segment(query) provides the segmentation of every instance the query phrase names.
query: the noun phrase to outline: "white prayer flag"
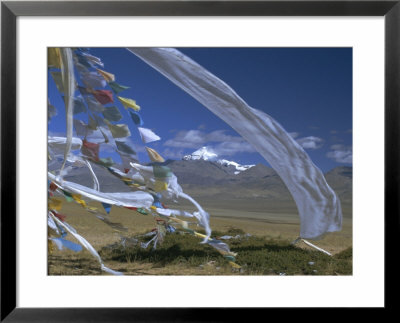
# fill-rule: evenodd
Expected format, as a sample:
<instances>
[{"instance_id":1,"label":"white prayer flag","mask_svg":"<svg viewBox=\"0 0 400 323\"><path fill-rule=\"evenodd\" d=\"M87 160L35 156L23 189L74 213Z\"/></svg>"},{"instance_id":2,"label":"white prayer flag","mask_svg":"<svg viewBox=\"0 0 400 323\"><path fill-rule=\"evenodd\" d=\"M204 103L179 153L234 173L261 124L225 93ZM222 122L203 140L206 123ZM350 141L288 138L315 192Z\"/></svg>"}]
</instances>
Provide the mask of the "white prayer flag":
<instances>
[{"instance_id":1,"label":"white prayer flag","mask_svg":"<svg viewBox=\"0 0 400 323\"><path fill-rule=\"evenodd\" d=\"M151 130L146 128L138 127L139 132L144 143L148 143L160 140L161 138L157 135Z\"/></svg>"},{"instance_id":2,"label":"white prayer flag","mask_svg":"<svg viewBox=\"0 0 400 323\"><path fill-rule=\"evenodd\" d=\"M317 239L327 232L339 231L341 229L342 215L340 202L337 196L327 183L322 173L313 163L301 146L284 130L282 126L267 114L252 108L225 83L185 55L174 48L127 48L133 53L158 71L197 100L232 127L260 153L278 173L290 191L298 207L301 223L300 237L310 239Z\"/></svg>"}]
</instances>

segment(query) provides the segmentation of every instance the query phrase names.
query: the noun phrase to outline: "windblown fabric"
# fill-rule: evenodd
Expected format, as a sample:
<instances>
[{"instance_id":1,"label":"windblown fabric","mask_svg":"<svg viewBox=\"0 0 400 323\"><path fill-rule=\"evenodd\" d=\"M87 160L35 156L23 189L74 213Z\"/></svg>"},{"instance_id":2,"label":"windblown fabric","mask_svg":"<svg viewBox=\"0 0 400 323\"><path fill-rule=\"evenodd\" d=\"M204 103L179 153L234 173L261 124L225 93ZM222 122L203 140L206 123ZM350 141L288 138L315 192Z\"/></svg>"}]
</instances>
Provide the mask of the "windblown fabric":
<instances>
[{"instance_id":1,"label":"windblown fabric","mask_svg":"<svg viewBox=\"0 0 400 323\"><path fill-rule=\"evenodd\" d=\"M52 149L54 154L60 154L64 153L67 140L67 138L65 137L58 137L48 136L48 145L50 149ZM80 149L82 145L82 141L81 139L76 137L72 137L71 140L71 146L70 150L76 150Z\"/></svg>"},{"instance_id":2,"label":"windblown fabric","mask_svg":"<svg viewBox=\"0 0 400 323\"><path fill-rule=\"evenodd\" d=\"M103 112L105 108L104 107L101 103L94 98L89 96L86 96L85 99L89 109L93 112L99 112L99 113Z\"/></svg>"},{"instance_id":3,"label":"windblown fabric","mask_svg":"<svg viewBox=\"0 0 400 323\"><path fill-rule=\"evenodd\" d=\"M66 111L66 135L67 139L64 154L64 160L60 170L60 174L61 174L65 166L66 161L70 151L72 143L73 127L73 111L74 105L75 79L73 71L73 61L72 50L69 48L62 48L60 52L61 54L61 76L65 95L64 99Z\"/></svg>"},{"instance_id":4,"label":"windblown fabric","mask_svg":"<svg viewBox=\"0 0 400 323\"><path fill-rule=\"evenodd\" d=\"M120 121L122 118L122 116L117 107L113 106L105 108L104 109L102 112L103 116L108 120L114 122Z\"/></svg>"},{"instance_id":5,"label":"windblown fabric","mask_svg":"<svg viewBox=\"0 0 400 323\"><path fill-rule=\"evenodd\" d=\"M86 72L88 73L83 73L81 74L81 78L86 87L95 88L101 88L105 87L107 83L103 76L99 74L96 72Z\"/></svg>"},{"instance_id":6,"label":"windblown fabric","mask_svg":"<svg viewBox=\"0 0 400 323\"><path fill-rule=\"evenodd\" d=\"M158 152L151 148L147 147L145 147L149 157L152 162L157 162L161 163L165 162L165 160Z\"/></svg>"},{"instance_id":7,"label":"windblown fabric","mask_svg":"<svg viewBox=\"0 0 400 323\"><path fill-rule=\"evenodd\" d=\"M113 96L111 91L107 90L96 90L91 92L91 94L102 104L106 104L115 102L114 101ZM87 93L87 90L86 91ZM90 92L89 93L90 95Z\"/></svg>"},{"instance_id":8,"label":"windblown fabric","mask_svg":"<svg viewBox=\"0 0 400 323\"><path fill-rule=\"evenodd\" d=\"M117 83L113 81L109 82L109 85L112 90L117 94L125 90L129 89L129 87L128 86L124 86Z\"/></svg>"},{"instance_id":9,"label":"windblown fabric","mask_svg":"<svg viewBox=\"0 0 400 323\"><path fill-rule=\"evenodd\" d=\"M161 73L227 123L242 136L264 157L280 176L290 191L297 205L301 222L300 237L311 239L317 239L327 232L339 231L341 229L342 215L340 201L334 192L328 185L322 173L313 163L307 154L302 148L283 128L280 124L267 114L251 107L241 98L229 86L195 62L177 50L170 48L127 48L133 53Z\"/></svg>"},{"instance_id":10,"label":"windblown fabric","mask_svg":"<svg viewBox=\"0 0 400 323\"><path fill-rule=\"evenodd\" d=\"M73 182L65 181L65 180L61 182L54 174L48 173L48 177L51 181L55 183L64 190L73 194L77 194L87 198L91 200L97 201L103 203L125 207L138 207L149 208L153 203L154 199L151 194L142 191L130 192L104 193Z\"/></svg>"},{"instance_id":11,"label":"windblown fabric","mask_svg":"<svg viewBox=\"0 0 400 323\"><path fill-rule=\"evenodd\" d=\"M135 125L139 126L143 126L144 123L142 118L141 117L138 113L134 111L129 109L128 111L130 115L132 120L135 124Z\"/></svg>"},{"instance_id":12,"label":"windblown fabric","mask_svg":"<svg viewBox=\"0 0 400 323\"><path fill-rule=\"evenodd\" d=\"M99 74L102 75L103 78L108 82L116 81L115 80L115 75L100 69L96 69Z\"/></svg>"},{"instance_id":13,"label":"windblown fabric","mask_svg":"<svg viewBox=\"0 0 400 323\"><path fill-rule=\"evenodd\" d=\"M127 125L123 124L112 124L106 120L105 121L105 122L107 125L113 137L113 138L117 139L118 138L122 138L129 137L131 134Z\"/></svg>"},{"instance_id":14,"label":"windblown fabric","mask_svg":"<svg viewBox=\"0 0 400 323\"><path fill-rule=\"evenodd\" d=\"M48 66L50 67L61 68L61 63L60 52L60 48L48 47Z\"/></svg>"},{"instance_id":15,"label":"windblown fabric","mask_svg":"<svg viewBox=\"0 0 400 323\"><path fill-rule=\"evenodd\" d=\"M138 130L142 139L142 140L144 143L148 143L160 140L161 138L157 135L151 130L146 128L138 127Z\"/></svg>"},{"instance_id":16,"label":"windblown fabric","mask_svg":"<svg viewBox=\"0 0 400 323\"><path fill-rule=\"evenodd\" d=\"M126 98L118 96L118 98L125 108L131 108L135 110L135 111L139 111L140 110L140 106L138 106L135 100L128 98Z\"/></svg>"}]
</instances>

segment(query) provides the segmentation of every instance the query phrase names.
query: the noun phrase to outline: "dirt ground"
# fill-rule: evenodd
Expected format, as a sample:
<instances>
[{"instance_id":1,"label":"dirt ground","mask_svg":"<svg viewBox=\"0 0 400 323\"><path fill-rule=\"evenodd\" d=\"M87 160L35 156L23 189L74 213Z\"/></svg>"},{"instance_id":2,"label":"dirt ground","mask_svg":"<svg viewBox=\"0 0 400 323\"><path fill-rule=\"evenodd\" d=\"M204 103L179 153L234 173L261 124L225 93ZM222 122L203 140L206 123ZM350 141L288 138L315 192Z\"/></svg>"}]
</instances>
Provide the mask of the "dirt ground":
<instances>
[{"instance_id":1,"label":"dirt ground","mask_svg":"<svg viewBox=\"0 0 400 323\"><path fill-rule=\"evenodd\" d=\"M250 205L246 205L241 201L230 201L226 203L208 203L202 200L202 205L210 214L210 225L213 230L224 232L233 228L238 228L248 234L287 241L289 243L298 237L300 229L299 218L295 210L285 206L272 208L263 211L263 205L254 202ZM67 216L66 221L77 230L77 232L88 240L96 250L120 241L121 235L76 203L69 203L65 202L60 213ZM48 257L48 275L99 275L99 264L86 250L76 253L66 250L60 251L52 247L52 251ZM213 274L214 268L207 266L201 269L187 269L174 265L157 268L152 264L129 262L122 263L114 261L108 261L106 265L129 275L196 275ZM123 235L130 237L150 231L156 226L153 216L140 214L134 211L113 206L109 216L110 221L121 224L128 229ZM342 231L327 234L323 239L311 242L333 254L339 253L352 245L352 228L351 209L345 206ZM301 242L297 246L306 249L310 247ZM103 210L101 205L96 202L91 205ZM72 236L68 234L67 239L76 242ZM191 211L191 206L187 206L186 210Z\"/></svg>"}]
</instances>

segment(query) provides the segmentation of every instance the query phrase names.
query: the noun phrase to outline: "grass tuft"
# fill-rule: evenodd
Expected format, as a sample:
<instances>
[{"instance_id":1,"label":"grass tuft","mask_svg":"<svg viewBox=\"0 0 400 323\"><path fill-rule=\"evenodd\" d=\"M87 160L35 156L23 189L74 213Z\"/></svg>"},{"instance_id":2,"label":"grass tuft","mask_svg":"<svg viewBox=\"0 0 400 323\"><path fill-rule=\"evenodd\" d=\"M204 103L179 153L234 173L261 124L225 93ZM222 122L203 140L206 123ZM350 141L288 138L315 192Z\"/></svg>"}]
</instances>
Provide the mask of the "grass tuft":
<instances>
[{"instance_id":1,"label":"grass tuft","mask_svg":"<svg viewBox=\"0 0 400 323\"><path fill-rule=\"evenodd\" d=\"M152 244L146 249L140 248L140 243L126 247L118 243L102 249L100 253L104 261L115 261L125 263L138 262L144 264L151 264L153 268L176 266L184 268L186 273L191 269L206 268L213 268L212 274L275 275L352 275L352 251L351 247L332 257L315 250L303 249L292 245L286 241L272 238L244 235L243 230L232 228L225 232L214 232L213 236L221 236L226 235L235 236L240 235L240 237L226 241L232 251L237 253L236 261L241 267L240 271L233 269L220 253L209 245L199 243L199 239L189 234L176 233L167 235L162 245L157 245L156 250L152 249Z\"/></svg>"}]
</instances>

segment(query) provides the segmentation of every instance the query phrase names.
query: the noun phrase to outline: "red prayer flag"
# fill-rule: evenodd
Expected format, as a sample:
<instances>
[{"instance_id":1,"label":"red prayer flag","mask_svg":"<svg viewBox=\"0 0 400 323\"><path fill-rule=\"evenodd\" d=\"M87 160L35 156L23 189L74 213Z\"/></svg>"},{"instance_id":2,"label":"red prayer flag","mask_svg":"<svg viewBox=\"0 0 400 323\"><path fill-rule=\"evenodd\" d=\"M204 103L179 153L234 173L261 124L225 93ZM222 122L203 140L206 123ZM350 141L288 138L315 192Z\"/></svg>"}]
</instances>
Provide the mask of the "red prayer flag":
<instances>
[{"instance_id":1,"label":"red prayer flag","mask_svg":"<svg viewBox=\"0 0 400 323\"><path fill-rule=\"evenodd\" d=\"M114 102L113 98L113 94L112 91L108 90L94 90L92 93L97 100L102 104L112 103Z\"/></svg>"},{"instance_id":2,"label":"red prayer flag","mask_svg":"<svg viewBox=\"0 0 400 323\"><path fill-rule=\"evenodd\" d=\"M85 140L82 141L82 146L81 151L84 155L96 161L99 161L99 149L100 145L98 144L89 142Z\"/></svg>"},{"instance_id":3,"label":"red prayer flag","mask_svg":"<svg viewBox=\"0 0 400 323\"><path fill-rule=\"evenodd\" d=\"M64 221L66 218L66 216L55 212L53 211L54 216L56 216L60 221L64 222Z\"/></svg>"},{"instance_id":4,"label":"red prayer flag","mask_svg":"<svg viewBox=\"0 0 400 323\"><path fill-rule=\"evenodd\" d=\"M51 182L49 186L49 188L51 191L55 191L57 189L57 185L53 182Z\"/></svg>"}]
</instances>

